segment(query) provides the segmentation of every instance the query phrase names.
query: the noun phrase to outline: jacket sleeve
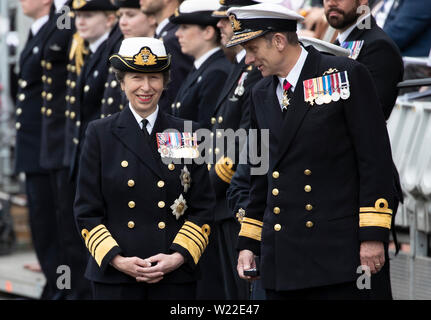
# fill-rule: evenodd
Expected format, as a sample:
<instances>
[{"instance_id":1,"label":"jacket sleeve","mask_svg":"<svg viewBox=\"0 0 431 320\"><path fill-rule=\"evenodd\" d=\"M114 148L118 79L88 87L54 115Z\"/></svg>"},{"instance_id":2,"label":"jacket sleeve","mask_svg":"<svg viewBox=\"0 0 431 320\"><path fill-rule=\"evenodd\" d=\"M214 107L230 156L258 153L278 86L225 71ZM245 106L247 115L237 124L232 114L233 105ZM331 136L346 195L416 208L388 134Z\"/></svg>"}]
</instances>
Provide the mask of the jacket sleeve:
<instances>
[{"instance_id":1,"label":"jacket sleeve","mask_svg":"<svg viewBox=\"0 0 431 320\"><path fill-rule=\"evenodd\" d=\"M77 189L74 206L74 214L79 231L91 255L95 260L101 269L105 270L109 263L117 254L121 253L121 249L104 224L105 214L101 183L101 156L100 145L96 130L91 122L87 129L85 141L81 156L80 166L77 183Z\"/></svg>"},{"instance_id":2,"label":"jacket sleeve","mask_svg":"<svg viewBox=\"0 0 431 320\"><path fill-rule=\"evenodd\" d=\"M376 91L368 71L362 64L355 64L348 74L351 96L344 105L345 115L348 128L356 154L359 178L359 235L360 241L389 241L389 232L391 228L392 214L396 199L395 186L393 181L392 158L390 143L382 110L379 105Z\"/></svg>"},{"instance_id":3,"label":"jacket sleeve","mask_svg":"<svg viewBox=\"0 0 431 320\"><path fill-rule=\"evenodd\" d=\"M250 174L250 193L249 200L241 226L236 249L241 250L247 249L252 251L256 255L260 255L260 247L263 222L263 217L266 205L266 201L268 185L267 175L254 175ZM255 109L253 101L253 95L254 91L252 91L252 96L250 106L250 127L257 130L256 140L254 140L252 136L249 136L250 141L249 145L254 145L257 149L257 154L262 154L260 136L261 127L259 128L256 118ZM250 170L257 165L247 156Z\"/></svg>"},{"instance_id":4,"label":"jacket sleeve","mask_svg":"<svg viewBox=\"0 0 431 320\"><path fill-rule=\"evenodd\" d=\"M190 188L187 196L189 209L189 213L187 219L178 232L170 248L173 251L181 253L186 259L187 264L193 268L197 265L210 240L211 226L214 220L215 196L209 179L208 170L206 164L197 164L195 161L191 167L191 175Z\"/></svg>"}]
</instances>

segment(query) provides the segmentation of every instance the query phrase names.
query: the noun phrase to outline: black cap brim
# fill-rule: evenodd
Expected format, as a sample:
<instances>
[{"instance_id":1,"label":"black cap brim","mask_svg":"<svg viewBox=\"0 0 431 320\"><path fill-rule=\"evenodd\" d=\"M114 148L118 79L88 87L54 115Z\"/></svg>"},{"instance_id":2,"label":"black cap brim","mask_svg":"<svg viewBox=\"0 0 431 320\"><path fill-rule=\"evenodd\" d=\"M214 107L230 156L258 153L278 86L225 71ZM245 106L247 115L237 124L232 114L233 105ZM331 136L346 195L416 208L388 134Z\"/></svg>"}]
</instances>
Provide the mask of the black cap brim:
<instances>
[{"instance_id":1,"label":"black cap brim","mask_svg":"<svg viewBox=\"0 0 431 320\"><path fill-rule=\"evenodd\" d=\"M219 19L212 16L212 11L199 11L201 12L185 13L180 13L179 15L170 17L170 22L174 23L175 24L192 24L206 26L210 25L215 27L218 23Z\"/></svg>"},{"instance_id":2,"label":"black cap brim","mask_svg":"<svg viewBox=\"0 0 431 320\"><path fill-rule=\"evenodd\" d=\"M134 57L124 57L118 54L113 54L109 59L112 66L116 69L120 71L126 72L149 73L156 73L165 71L170 69L171 61L171 55L169 54L164 58L157 58L157 62L153 65L146 65L142 66L134 63Z\"/></svg>"}]
</instances>

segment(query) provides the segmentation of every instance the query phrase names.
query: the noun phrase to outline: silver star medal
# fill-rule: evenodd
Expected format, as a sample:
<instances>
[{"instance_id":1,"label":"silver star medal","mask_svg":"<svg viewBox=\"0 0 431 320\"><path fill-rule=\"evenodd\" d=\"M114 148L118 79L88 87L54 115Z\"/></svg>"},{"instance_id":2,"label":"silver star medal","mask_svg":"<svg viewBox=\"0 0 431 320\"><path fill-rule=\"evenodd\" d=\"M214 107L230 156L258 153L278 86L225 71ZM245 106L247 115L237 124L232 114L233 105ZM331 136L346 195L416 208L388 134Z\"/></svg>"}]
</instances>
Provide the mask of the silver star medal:
<instances>
[{"instance_id":1,"label":"silver star medal","mask_svg":"<svg viewBox=\"0 0 431 320\"><path fill-rule=\"evenodd\" d=\"M184 188L184 192L187 193L188 189L190 188L191 182L191 177L190 173L185 165L181 172L180 176L181 184Z\"/></svg>"},{"instance_id":2,"label":"silver star medal","mask_svg":"<svg viewBox=\"0 0 431 320\"><path fill-rule=\"evenodd\" d=\"M175 200L173 205L170 206L171 210L172 208L172 214L176 217L177 221L181 215L182 216L187 208L186 201L181 194L178 199Z\"/></svg>"}]
</instances>

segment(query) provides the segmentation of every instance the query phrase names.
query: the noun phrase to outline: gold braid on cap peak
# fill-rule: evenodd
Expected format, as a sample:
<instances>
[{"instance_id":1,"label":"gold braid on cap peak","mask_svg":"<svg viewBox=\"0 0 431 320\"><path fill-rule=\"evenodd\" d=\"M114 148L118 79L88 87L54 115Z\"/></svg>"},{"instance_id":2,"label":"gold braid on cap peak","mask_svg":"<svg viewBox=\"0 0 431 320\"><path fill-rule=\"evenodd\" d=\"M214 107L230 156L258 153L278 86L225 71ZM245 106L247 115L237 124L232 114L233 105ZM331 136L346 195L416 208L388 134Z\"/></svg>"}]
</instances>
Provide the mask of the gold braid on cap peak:
<instances>
[{"instance_id":1,"label":"gold braid on cap peak","mask_svg":"<svg viewBox=\"0 0 431 320\"><path fill-rule=\"evenodd\" d=\"M76 32L73 37L73 39L71 47L69 54L69 60L73 60L75 61L76 71L79 76L82 67L84 63L84 55L88 54L88 49L85 48L85 46L84 39L80 36L78 32Z\"/></svg>"}]
</instances>

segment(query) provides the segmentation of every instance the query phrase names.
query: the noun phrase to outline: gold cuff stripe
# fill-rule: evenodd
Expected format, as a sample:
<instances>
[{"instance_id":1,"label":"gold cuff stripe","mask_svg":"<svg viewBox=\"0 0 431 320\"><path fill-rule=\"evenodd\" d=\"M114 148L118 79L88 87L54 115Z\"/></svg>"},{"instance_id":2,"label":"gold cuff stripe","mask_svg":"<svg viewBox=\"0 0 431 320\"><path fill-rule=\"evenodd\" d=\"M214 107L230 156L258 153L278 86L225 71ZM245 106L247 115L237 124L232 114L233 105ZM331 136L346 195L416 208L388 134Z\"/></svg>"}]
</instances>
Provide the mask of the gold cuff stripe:
<instances>
[{"instance_id":1,"label":"gold cuff stripe","mask_svg":"<svg viewBox=\"0 0 431 320\"><path fill-rule=\"evenodd\" d=\"M202 237L201 237L191 230L190 231L190 227L184 226L178 231L182 233L185 235L189 234L190 235L189 238L194 239L195 239L195 242L199 247L202 253L206 245L205 241L202 240Z\"/></svg>"},{"instance_id":2,"label":"gold cuff stripe","mask_svg":"<svg viewBox=\"0 0 431 320\"><path fill-rule=\"evenodd\" d=\"M209 226L207 225L205 225L201 228L197 225L189 221L186 221L184 224L184 226L188 226L192 228L201 234L207 244L209 240L208 238L210 231L209 231L207 235L205 232L202 232L205 226L209 228Z\"/></svg>"},{"instance_id":3,"label":"gold cuff stripe","mask_svg":"<svg viewBox=\"0 0 431 320\"><path fill-rule=\"evenodd\" d=\"M100 267L103 260L103 259L106 255L113 247L118 246L117 242L109 235L102 241L101 241L95 249L95 253L93 256Z\"/></svg>"},{"instance_id":4,"label":"gold cuff stripe","mask_svg":"<svg viewBox=\"0 0 431 320\"><path fill-rule=\"evenodd\" d=\"M105 229L105 230L100 233L91 243L88 247L88 248L92 255L95 250L95 249L97 246L101 241L100 239L104 240L101 238L105 236L105 235L110 236L109 231Z\"/></svg>"},{"instance_id":5,"label":"gold cuff stripe","mask_svg":"<svg viewBox=\"0 0 431 320\"><path fill-rule=\"evenodd\" d=\"M245 216L243 222L244 222L256 225L261 227L263 226L263 222L259 220L253 219L246 217Z\"/></svg>"},{"instance_id":6,"label":"gold cuff stripe","mask_svg":"<svg viewBox=\"0 0 431 320\"><path fill-rule=\"evenodd\" d=\"M231 179L235 172L236 171L232 170L233 164L233 160L228 157L224 157L224 156L219 159L215 165L215 170L220 179L227 183L230 183Z\"/></svg>"},{"instance_id":7,"label":"gold cuff stripe","mask_svg":"<svg viewBox=\"0 0 431 320\"><path fill-rule=\"evenodd\" d=\"M87 248L98 264L100 266L103 260L106 255L113 247L118 246L118 244L113 238L110 233L104 225L100 224L92 229L89 233L83 230L82 234L84 238Z\"/></svg>"},{"instance_id":8,"label":"gold cuff stripe","mask_svg":"<svg viewBox=\"0 0 431 320\"><path fill-rule=\"evenodd\" d=\"M201 252L199 247L195 242L195 241L191 239L180 231L176 236L173 242L174 243L179 245L184 248L189 252L193 259L195 264L197 264L200 258L201 254Z\"/></svg>"},{"instance_id":9,"label":"gold cuff stripe","mask_svg":"<svg viewBox=\"0 0 431 320\"><path fill-rule=\"evenodd\" d=\"M253 224L245 223L245 221L243 221L243 223L241 225L241 229L239 235L240 236L241 236L253 239L259 241L261 241L262 228L254 225Z\"/></svg>"},{"instance_id":10,"label":"gold cuff stripe","mask_svg":"<svg viewBox=\"0 0 431 320\"><path fill-rule=\"evenodd\" d=\"M98 233L103 230L106 230L106 227L103 225L98 225L89 232L84 239L85 241L86 246L89 247L91 242L93 241L93 237Z\"/></svg>"},{"instance_id":11,"label":"gold cuff stripe","mask_svg":"<svg viewBox=\"0 0 431 320\"><path fill-rule=\"evenodd\" d=\"M381 227L389 229L391 229L391 227L392 215L383 213L360 213L360 224L359 222L360 227Z\"/></svg>"},{"instance_id":12,"label":"gold cuff stripe","mask_svg":"<svg viewBox=\"0 0 431 320\"><path fill-rule=\"evenodd\" d=\"M382 198L379 198L375 203L375 207L361 207L360 210L361 214L363 212L371 212L382 213L391 214L393 213L392 209L389 209L388 203L386 199Z\"/></svg>"}]
</instances>

